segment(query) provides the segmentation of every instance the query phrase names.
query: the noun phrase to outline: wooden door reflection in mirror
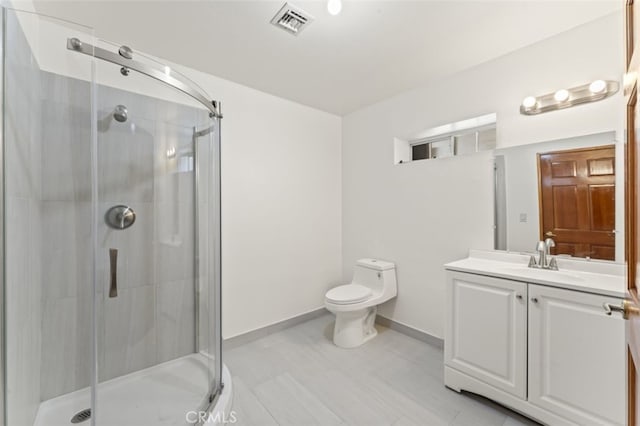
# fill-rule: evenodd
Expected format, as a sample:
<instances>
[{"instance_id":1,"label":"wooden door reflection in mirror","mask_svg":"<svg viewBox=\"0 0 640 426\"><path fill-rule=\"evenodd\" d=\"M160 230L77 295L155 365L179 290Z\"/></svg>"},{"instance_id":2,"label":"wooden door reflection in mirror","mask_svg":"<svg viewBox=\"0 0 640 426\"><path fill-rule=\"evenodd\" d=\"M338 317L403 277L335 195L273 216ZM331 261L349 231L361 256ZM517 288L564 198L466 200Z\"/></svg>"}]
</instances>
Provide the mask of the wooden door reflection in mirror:
<instances>
[{"instance_id":1,"label":"wooden door reflection in mirror","mask_svg":"<svg viewBox=\"0 0 640 426\"><path fill-rule=\"evenodd\" d=\"M538 155L540 226L541 240L552 238L556 245L551 253L607 260L615 260L615 145L543 153Z\"/></svg>"}]
</instances>

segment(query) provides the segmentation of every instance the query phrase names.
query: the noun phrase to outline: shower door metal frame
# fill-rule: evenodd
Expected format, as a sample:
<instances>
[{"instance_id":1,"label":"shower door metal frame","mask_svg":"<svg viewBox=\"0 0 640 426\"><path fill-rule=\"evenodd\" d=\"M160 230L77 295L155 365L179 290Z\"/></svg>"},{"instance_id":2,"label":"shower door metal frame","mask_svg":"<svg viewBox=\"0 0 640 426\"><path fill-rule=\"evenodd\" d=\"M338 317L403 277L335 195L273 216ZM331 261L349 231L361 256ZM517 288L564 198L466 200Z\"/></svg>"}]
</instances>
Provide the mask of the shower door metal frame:
<instances>
[{"instance_id":1,"label":"shower door metal frame","mask_svg":"<svg viewBox=\"0 0 640 426\"><path fill-rule=\"evenodd\" d=\"M221 324L222 320L221 309L221 181L220 133L221 129L221 117L212 117L214 123L205 129L199 130L194 126L192 141L193 145L194 183L194 218L196 230L194 241L194 256L195 278L194 285L196 298L195 302L196 310L195 314L196 328L196 346L198 346L198 340L200 336L198 307L200 306L199 294L200 248L199 233L197 229L199 222L199 189L200 175L198 165L199 152L197 145L197 138L209 135L213 132L217 132L217 136L213 136L212 144L213 166L212 174L213 194L213 204L206 203L209 207L217 210L214 217L213 230L214 243L213 248L214 257L213 262L213 298L215 305L213 319L214 325L213 329L214 349L214 375L206 401L201 409L210 413L224 387L222 376L222 341Z\"/></svg>"},{"instance_id":2,"label":"shower door metal frame","mask_svg":"<svg viewBox=\"0 0 640 426\"><path fill-rule=\"evenodd\" d=\"M169 68L160 69L152 66L123 56L81 41L77 38L69 38L67 41L67 49L88 55L123 67L122 72L125 77L130 69L153 78L175 88L191 97L199 102L209 110L212 117L222 118L221 102L214 100L209 100L206 95L183 79L177 74L173 76L165 70ZM132 53L128 47L124 46L120 49L127 47L129 53Z\"/></svg>"}]
</instances>

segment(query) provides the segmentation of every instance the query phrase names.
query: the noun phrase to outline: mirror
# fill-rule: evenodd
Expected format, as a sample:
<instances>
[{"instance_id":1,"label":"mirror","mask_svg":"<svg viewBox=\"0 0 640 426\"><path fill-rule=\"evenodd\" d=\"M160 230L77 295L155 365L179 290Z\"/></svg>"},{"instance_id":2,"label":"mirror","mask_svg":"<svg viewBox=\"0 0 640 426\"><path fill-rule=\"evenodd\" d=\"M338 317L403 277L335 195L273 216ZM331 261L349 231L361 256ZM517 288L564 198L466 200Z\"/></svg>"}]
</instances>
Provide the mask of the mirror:
<instances>
[{"instance_id":1,"label":"mirror","mask_svg":"<svg viewBox=\"0 0 640 426\"><path fill-rule=\"evenodd\" d=\"M519 252L533 252L537 241L552 238L557 243L551 254L614 261L624 262L624 205L623 146L615 140L615 131L494 150L495 222L495 249Z\"/></svg>"}]
</instances>

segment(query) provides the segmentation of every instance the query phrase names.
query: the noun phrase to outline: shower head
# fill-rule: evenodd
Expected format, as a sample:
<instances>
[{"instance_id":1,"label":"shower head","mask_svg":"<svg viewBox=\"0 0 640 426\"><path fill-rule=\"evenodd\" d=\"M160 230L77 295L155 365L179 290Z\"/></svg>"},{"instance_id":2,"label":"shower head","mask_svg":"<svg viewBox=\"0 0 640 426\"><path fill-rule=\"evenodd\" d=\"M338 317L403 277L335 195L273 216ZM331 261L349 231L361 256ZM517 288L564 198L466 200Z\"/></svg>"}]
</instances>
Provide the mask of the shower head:
<instances>
[{"instance_id":1,"label":"shower head","mask_svg":"<svg viewBox=\"0 0 640 426\"><path fill-rule=\"evenodd\" d=\"M127 121L128 116L128 112L126 106L122 105L117 105L113 113L113 116L115 120L122 123Z\"/></svg>"},{"instance_id":2,"label":"shower head","mask_svg":"<svg viewBox=\"0 0 640 426\"><path fill-rule=\"evenodd\" d=\"M101 118L97 120L98 128L98 132L105 132L109 131L110 127L114 120L120 123L125 123L128 119L128 111L126 106L122 105L117 105L113 111L107 111L105 115Z\"/></svg>"}]
</instances>

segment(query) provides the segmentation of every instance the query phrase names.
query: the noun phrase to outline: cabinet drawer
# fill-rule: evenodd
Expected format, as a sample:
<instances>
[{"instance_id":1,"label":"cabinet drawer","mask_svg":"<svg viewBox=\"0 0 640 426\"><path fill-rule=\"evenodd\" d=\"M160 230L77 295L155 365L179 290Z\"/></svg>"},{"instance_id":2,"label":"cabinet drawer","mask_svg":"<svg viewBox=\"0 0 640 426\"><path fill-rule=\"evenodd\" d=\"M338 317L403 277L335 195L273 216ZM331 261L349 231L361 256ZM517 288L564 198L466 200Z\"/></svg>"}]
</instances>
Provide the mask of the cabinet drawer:
<instances>
[{"instance_id":1,"label":"cabinet drawer","mask_svg":"<svg viewBox=\"0 0 640 426\"><path fill-rule=\"evenodd\" d=\"M529 402L582 425L623 425L625 421L625 323L618 312L606 317L602 303L620 304L621 300L609 297L531 284L529 288Z\"/></svg>"},{"instance_id":2,"label":"cabinet drawer","mask_svg":"<svg viewBox=\"0 0 640 426\"><path fill-rule=\"evenodd\" d=\"M527 284L519 282L478 275L448 271L447 276L447 303L448 309L445 333L445 364L522 399L526 399Z\"/></svg>"}]
</instances>

